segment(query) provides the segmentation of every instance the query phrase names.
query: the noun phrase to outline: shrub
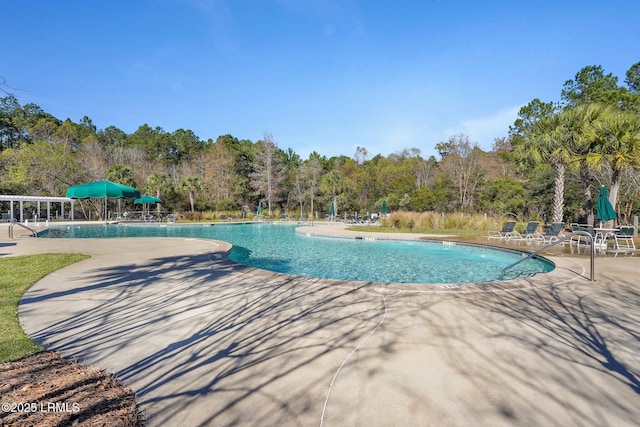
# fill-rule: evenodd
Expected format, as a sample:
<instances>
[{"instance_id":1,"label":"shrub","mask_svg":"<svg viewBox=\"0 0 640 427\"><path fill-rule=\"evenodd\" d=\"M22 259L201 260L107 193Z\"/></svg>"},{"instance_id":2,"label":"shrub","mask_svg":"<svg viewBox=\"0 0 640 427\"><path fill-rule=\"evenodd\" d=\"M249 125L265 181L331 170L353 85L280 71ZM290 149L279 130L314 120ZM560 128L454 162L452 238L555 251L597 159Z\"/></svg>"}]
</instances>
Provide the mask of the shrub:
<instances>
[{"instance_id":1,"label":"shrub","mask_svg":"<svg viewBox=\"0 0 640 427\"><path fill-rule=\"evenodd\" d=\"M397 211L391 214L389 218L383 218L381 223L383 227L403 229L408 229L412 231L422 232L432 230L468 230L481 231L490 230L502 225L504 218L490 217L484 214L452 213L445 213L429 211L420 213L415 212Z\"/></svg>"},{"instance_id":2,"label":"shrub","mask_svg":"<svg viewBox=\"0 0 640 427\"><path fill-rule=\"evenodd\" d=\"M189 221L202 221L203 216L202 212L184 212L182 216L184 220Z\"/></svg>"}]
</instances>

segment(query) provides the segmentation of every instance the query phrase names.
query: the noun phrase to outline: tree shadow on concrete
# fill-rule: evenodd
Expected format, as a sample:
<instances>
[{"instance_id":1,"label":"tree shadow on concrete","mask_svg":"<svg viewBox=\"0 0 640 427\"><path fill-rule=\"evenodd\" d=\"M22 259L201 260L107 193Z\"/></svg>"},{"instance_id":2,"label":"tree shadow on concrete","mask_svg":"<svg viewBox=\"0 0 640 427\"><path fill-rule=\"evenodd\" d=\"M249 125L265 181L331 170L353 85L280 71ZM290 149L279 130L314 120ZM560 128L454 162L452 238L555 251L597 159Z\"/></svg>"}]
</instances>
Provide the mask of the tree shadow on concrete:
<instances>
[{"instance_id":1,"label":"tree shadow on concrete","mask_svg":"<svg viewBox=\"0 0 640 427\"><path fill-rule=\"evenodd\" d=\"M638 401L640 390L640 314L637 309L640 305L640 291L630 282L607 286L581 280L577 286L560 285L509 292L487 290L486 292L457 295L460 306L475 326L472 332L483 337L481 345L452 329L444 331L450 342L448 350L452 366L474 384L505 418L515 423L527 421L533 424L563 425L633 425L640 416Z\"/></svg>"},{"instance_id":2,"label":"tree shadow on concrete","mask_svg":"<svg viewBox=\"0 0 640 427\"><path fill-rule=\"evenodd\" d=\"M114 372L120 380L132 386L140 397L141 407L152 425L165 425L187 422L193 425L258 425L307 424L310 418L317 422L328 382L342 358L379 322L383 309L381 296L358 291L365 283L355 286L336 281L303 278L261 271L206 255L163 257L143 263L91 270L76 279L86 285L44 292L36 290L26 294L21 303L24 314L43 306L51 311L50 321L32 332L32 337L41 345Z\"/></svg>"}]
</instances>

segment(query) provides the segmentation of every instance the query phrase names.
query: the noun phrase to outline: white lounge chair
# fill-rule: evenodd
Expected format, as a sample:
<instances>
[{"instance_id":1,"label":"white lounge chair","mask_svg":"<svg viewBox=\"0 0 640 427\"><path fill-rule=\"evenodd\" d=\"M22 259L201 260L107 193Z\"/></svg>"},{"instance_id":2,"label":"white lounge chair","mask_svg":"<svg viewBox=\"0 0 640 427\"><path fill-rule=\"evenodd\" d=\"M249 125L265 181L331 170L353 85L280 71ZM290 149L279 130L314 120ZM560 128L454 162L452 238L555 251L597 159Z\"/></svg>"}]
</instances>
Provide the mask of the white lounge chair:
<instances>
[{"instance_id":1,"label":"white lounge chair","mask_svg":"<svg viewBox=\"0 0 640 427\"><path fill-rule=\"evenodd\" d=\"M533 240L537 238L540 239L541 235L537 230L539 225L539 221L530 221L522 232L519 232L514 230L513 234L511 238L518 240Z\"/></svg>"},{"instance_id":2,"label":"white lounge chair","mask_svg":"<svg viewBox=\"0 0 640 427\"><path fill-rule=\"evenodd\" d=\"M507 221L503 226L502 230L498 231L496 230L488 231L488 239L504 239L506 240L510 238L515 229L516 221Z\"/></svg>"}]
</instances>

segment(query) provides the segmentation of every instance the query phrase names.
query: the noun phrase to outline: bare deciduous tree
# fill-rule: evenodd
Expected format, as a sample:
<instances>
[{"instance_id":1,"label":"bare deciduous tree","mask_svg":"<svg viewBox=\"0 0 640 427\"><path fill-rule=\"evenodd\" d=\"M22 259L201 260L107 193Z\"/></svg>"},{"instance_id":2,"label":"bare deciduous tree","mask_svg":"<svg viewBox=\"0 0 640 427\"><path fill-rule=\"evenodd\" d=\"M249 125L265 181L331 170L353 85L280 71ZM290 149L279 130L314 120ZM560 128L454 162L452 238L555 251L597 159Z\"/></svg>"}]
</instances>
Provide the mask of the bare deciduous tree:
<instances>
[{"instance_id":1,"label":"bare deciduous tree","mask_svg":"<svg viewBox=\"0 0 640 427\"><path fill-rule=\"evenodd\" d=\"M477 145L470 143L468 136L464 135L456 135L451 137L445 142L438 143L436 147L443 157L442 165L448 172L458 191L458 204L460 208L464 210L473 206L476 189L483 176L484 172L479 163L479 155L481 151Z\"/></svg>"},{"instance_id":2,"label":"bare deciduous tree","mask_svg":"<svg viewBox=\"0 0 640 427\"><path fill-rule=\"evenodd\" d=\"M284 164L281 157L278 156L278 147L270 133L265 133L263 139L257 143L258 147L258 153L254 165L254 171L251 175L250 186L262 196L266 198L268 213L271 216L272 208L272 204L277 201L281 190L280 186L284 179Z\"/></svg>"}]
</instances>

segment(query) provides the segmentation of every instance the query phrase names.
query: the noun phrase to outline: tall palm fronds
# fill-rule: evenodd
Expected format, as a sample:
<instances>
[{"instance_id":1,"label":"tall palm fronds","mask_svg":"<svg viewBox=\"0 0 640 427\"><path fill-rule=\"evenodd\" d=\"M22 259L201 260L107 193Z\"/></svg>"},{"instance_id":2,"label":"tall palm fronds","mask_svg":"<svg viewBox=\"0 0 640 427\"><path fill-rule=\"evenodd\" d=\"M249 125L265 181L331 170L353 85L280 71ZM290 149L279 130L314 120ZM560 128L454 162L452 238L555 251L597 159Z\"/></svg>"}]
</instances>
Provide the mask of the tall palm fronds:
<instances>
[{"instance_id":1,"label":"tall palm fronds","mask_svg":"<svg viewBox=\"0 0 640 427\"><path fill-rule=\"evenodd\" d=\"M527 160L535 164L551 164L554 170L554 189L553 212L553 222L559 222L563 220L564 198L564 186L566 169L572 158L573 153L571 145L567 143L569 136L566 125L567 117L561 113L554 113L540 118L526 131L519 145L515 147L516 155L522 160Z\"/></svg>"},{"instance_id":2,"label":"tall palm fronds","mask_svg":"<svg viewBox=\"0 0 640 427\"><path fill-rule=\"evenodd\" d=\"M592 149L586 157L586 161L589 166L598 169L602 168L605 164L611 167L611 181L609 199L613 206L616 206L621 179L621 173L626 169L640 166L640 116L634 113L612 110L603 115L594 125L593 131L594 143Z\"/></svg>"}]
</instances>

